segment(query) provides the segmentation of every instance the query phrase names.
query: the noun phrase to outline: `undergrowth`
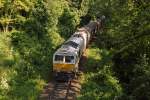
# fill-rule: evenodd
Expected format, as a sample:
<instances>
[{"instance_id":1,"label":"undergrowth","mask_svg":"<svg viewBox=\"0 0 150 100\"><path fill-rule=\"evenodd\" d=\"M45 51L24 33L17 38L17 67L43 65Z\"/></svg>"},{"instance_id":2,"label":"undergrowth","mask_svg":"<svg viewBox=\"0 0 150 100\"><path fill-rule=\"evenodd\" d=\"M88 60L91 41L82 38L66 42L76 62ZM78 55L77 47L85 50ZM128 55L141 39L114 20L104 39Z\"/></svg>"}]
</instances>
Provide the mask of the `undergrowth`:
<instances>
[{"instance_id":1,"label":"undergrowth","mask_svg":"<svg viewBox=\"0 0 150 100\"><path fill-rule=\"evenodd\" d=\"M116 98L122 94L122 88L117 79L114 75L111 67L112 65L111 60L112 54L111 52L104 49L102 49L90 47L87 51L87 56L88 58L86 63L85 64L86 71L83 76L84 78L84 80L82 82L82 87L81 94L78 98L78 100L114 100L112 99Z\"/></svg>"}]
</instances>

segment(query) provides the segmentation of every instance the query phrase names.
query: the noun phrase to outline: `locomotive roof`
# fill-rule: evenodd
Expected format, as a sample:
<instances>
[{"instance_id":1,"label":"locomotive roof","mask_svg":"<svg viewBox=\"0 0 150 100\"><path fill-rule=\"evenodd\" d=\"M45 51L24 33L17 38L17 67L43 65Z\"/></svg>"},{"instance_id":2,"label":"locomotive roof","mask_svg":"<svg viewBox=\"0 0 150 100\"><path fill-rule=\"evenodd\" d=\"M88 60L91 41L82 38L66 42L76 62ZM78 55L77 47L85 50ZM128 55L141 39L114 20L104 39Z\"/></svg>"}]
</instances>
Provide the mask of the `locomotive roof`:
<instances>
[{"instance_id":1,"label":"locomotive roof","mask_svg":"<svg viewBox=\"0 0 150 100\"><path fill-rule=\"evenodd\" d=\"M62 45L61 48L59 48L56 52L56 54L76 54L76 52L77 50L71 46L67 45Z\"/></svg>"},{"instance_id":2,"label":"locomotive roof","mask_svg":"<svg viewBox=\"0 0 150 100\"><path fill-rule=\"evenodd\" d=\"M80 43L82 39L82 37L73 37L69 38L67 42L70 41L72 41L78 44L80 44Z\"/></svg>"},{"instance_id":3,"label":"locomotive roof","mask_svg":"<svg viewBox=\"0 0 150 100\"><path fill-rule=\"evenodd\" d=\"M82 39L82 37L75 37L72 35L59 49L54 53L57 54L77 54L77 52L79 48L76 48L80 46Z\"/></svg>"}]
</instances>

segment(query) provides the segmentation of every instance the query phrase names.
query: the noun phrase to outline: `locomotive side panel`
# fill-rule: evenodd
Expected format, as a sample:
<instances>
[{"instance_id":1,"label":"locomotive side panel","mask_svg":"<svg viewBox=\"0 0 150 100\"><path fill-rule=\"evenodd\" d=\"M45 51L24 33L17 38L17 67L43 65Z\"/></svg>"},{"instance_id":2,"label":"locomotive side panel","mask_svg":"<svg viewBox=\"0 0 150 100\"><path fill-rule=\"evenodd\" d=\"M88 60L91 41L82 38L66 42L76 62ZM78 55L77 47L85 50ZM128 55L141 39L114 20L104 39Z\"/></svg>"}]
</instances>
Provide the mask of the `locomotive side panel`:
<instances>
[{"instance_id":1,"label":"locomotive side panel","mask_svg":"<svg viewBox=\"0 0 150 100\"><path fill-rule=\"evenodd\" d=\"M90 34L84 30L83 29L83 28L79 29L78 28L78 32L75 32L74 35L79 36L83 38L83 42L82 51L81 50L82 54L85 50L90 38Z\"/></svg>"}]
</instances>

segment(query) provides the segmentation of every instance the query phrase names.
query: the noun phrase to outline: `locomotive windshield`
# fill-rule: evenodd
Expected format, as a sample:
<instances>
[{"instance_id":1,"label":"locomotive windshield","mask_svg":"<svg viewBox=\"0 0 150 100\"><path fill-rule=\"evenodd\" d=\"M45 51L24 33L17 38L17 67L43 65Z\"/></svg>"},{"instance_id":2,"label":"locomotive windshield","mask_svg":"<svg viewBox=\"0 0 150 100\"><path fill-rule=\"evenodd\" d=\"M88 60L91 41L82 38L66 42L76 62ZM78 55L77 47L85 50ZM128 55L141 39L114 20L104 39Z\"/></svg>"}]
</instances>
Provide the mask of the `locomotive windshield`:
<instances>
[{"instance_id":1,"label":"locomotive windshield","mask_svg":"<svg viewBox=\"0 0 150 100\"><path fill-rule=\"evenodd\" d=\"M63 61L64 56L60 55L55 55L55 61Z\"/></svg>"},{"instance_id":2,"label":"locomotive windshield","mask_svg":"<svg viewBox=\"0 0 150 100\"><path fill-rule=\"evenodd\" d=\"M68 63L74 63L74 56L65 56L65 62Z\"/></svg>"}]
</instances>

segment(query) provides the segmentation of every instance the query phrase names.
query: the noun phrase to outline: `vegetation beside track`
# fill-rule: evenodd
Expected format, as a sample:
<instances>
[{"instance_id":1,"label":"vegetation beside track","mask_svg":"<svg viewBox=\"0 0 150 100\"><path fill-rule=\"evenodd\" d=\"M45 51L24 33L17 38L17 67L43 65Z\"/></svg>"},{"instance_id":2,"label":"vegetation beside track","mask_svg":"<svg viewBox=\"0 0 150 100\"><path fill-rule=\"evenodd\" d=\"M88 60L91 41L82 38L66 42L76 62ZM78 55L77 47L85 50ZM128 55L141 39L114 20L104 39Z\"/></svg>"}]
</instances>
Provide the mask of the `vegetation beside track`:
<instances>
[{"instance_id":1,"label":"vegetation beside track","mask_svg":"<svg viewBox=\"0 0 150 100\"><path fill-rule=\"evenodd\" d=\"M88 51L88 60L85 67L87 67L86 72L84 75L85 79L83 83L80 99L93 99L102 100L106 99L109 100L113 99L124 100L149 100L150 96L150 37L149 32L150 27L149 23L150 13L149 15L150 4L148 0L84 0L15 0L1 0L0 3L0 99L5 100L26 100L36 100L44 84L50 80L52 69L52 56L54 52L65 40L69 38L76 28L86 24L91 20L94 20L104 14L106 18L104 29L96 34L95 33L96 39Z\"/></svg>"},{"instance_id":2,"label":"vegetation beside track","mask_svg":"<svg viewBox=\"0 0 150 100\"><path fill-rule=\"evenodd\" d=\"M77 98L80 100L111 100L122 94L123 90L117 79L114 74L112 68L111 69L112 63L111 59L112 57L112 53L109 51L105 49L100 49L94 46L92 46L87 49L87 62L85 62L84 67L85 67L85 71L83 75L82 86L81 95Z\"/></svg>"}]
</instances>

